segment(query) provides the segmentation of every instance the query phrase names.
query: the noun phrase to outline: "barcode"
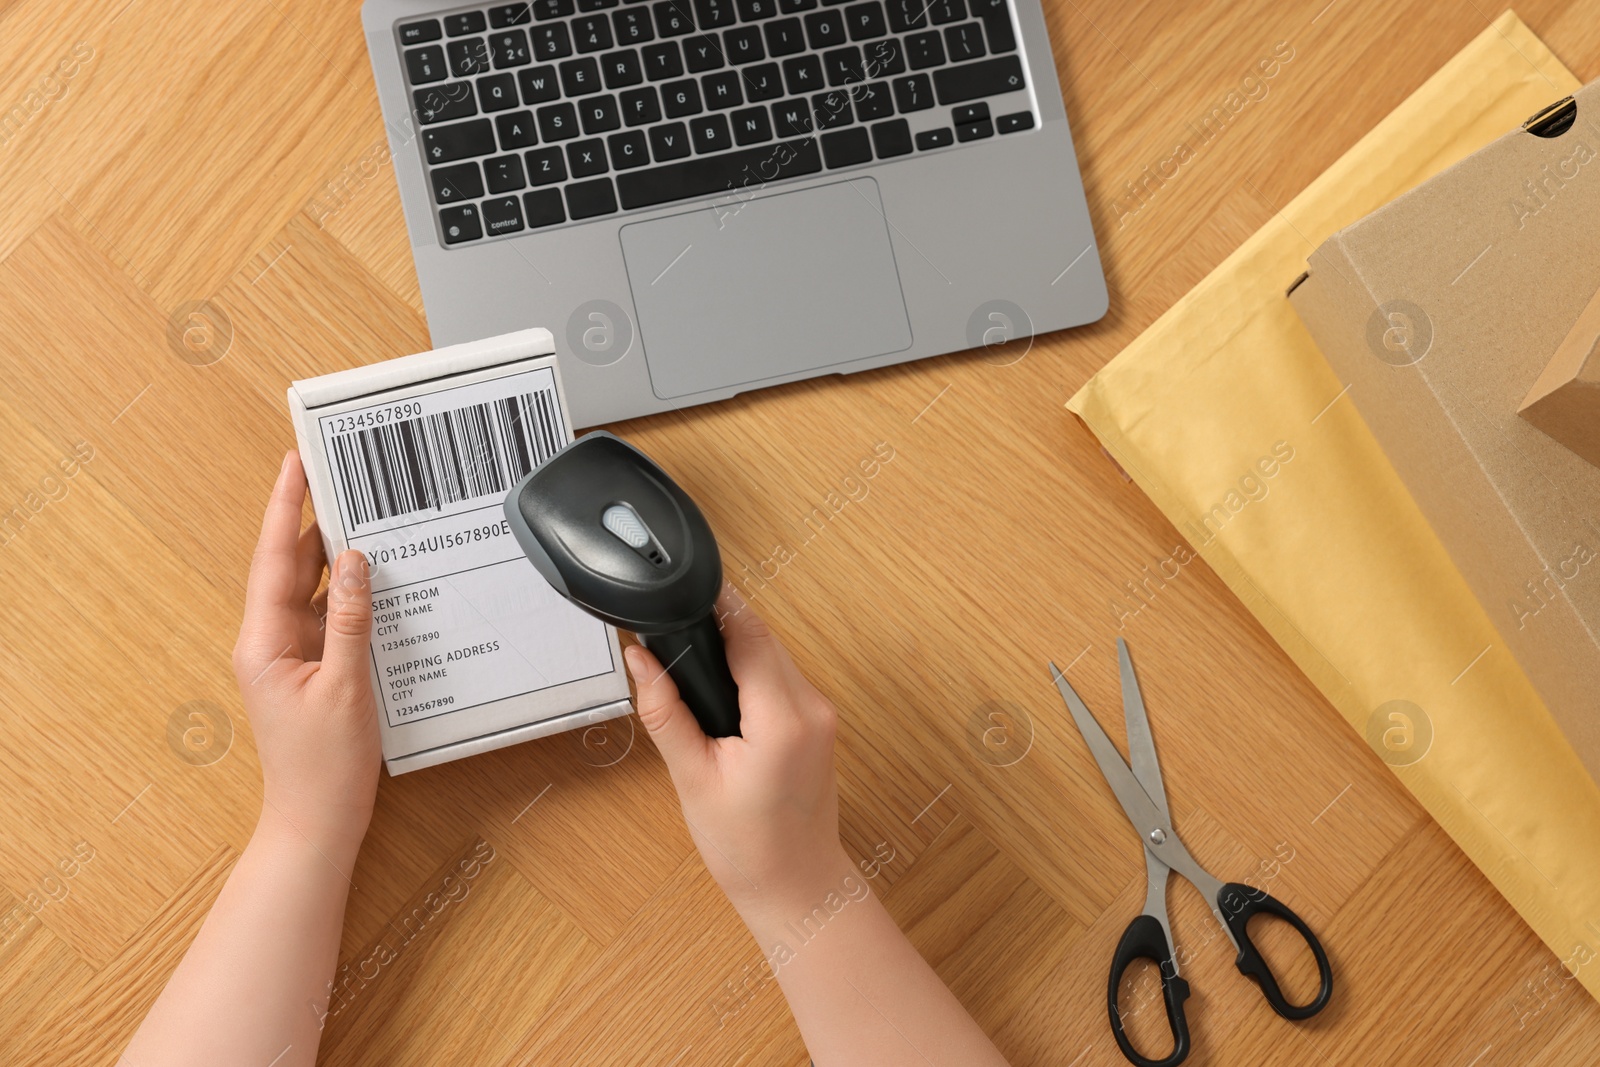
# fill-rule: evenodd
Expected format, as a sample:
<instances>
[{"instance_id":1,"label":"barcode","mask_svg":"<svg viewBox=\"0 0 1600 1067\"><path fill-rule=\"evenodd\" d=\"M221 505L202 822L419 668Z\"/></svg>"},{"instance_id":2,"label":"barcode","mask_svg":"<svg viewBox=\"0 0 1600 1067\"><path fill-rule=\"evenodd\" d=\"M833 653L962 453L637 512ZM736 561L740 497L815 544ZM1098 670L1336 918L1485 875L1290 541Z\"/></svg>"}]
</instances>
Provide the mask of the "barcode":
<instances>
[{"instance_id":1,"label":"barcode","mask_svg":"<svg viewBox=\"0 0 1600 1067\"><path fill-rule=\"evenodd\" d=\"M560 422L552 393L542 390L332 436L333 463L338 467L347 515L354 526L428 510L486 495L501 494L562 447Z\"/></svg>"}]
</instances>

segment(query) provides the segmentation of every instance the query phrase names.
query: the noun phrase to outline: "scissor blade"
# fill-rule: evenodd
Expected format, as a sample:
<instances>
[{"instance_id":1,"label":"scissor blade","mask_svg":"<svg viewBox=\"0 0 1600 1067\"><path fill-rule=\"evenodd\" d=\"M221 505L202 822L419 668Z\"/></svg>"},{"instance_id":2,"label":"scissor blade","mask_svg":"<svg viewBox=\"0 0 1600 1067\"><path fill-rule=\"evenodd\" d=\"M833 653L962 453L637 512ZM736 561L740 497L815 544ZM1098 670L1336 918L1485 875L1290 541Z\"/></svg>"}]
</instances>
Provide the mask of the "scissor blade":
<instances>
[{"instance_id":1,"label":"scissor blade","mask_svg":"<svg viewBox=\"0 0 1600 1067\"><path fill-rule=\"evenodd\" d=\"M1122 758L1111 740L1056 665L1052 661L1049 666L1058 689L1105 778L1137 833L1142 837L1152 829L1169 825L1167 817L1151 799Z\"/></svg>"},{"instance_id":2,"label":"scissor blade","mask_svg":"<svg viewBox=\"0 0 1600 1067\"><path fill-rule=\"evenodd\" d=\"M1122 693L1128 740L1131 770L1146 794L1155 804L1164 819L1169 818L1169 810L1160 768L1144 703L1125 640L1119 637L1117 641Z\"/></svg>"}]
</instances>

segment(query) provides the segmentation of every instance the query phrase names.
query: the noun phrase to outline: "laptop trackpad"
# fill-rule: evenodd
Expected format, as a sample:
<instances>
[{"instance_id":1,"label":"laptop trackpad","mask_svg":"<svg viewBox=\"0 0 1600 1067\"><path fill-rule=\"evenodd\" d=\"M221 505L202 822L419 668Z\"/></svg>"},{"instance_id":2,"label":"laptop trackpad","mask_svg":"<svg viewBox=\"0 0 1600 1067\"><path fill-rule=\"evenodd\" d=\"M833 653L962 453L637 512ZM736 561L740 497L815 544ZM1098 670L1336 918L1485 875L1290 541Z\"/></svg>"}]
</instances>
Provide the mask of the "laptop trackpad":
<instances>
[{"instance_id":1,"label":"laptop trackpad","mask_svg":"<svg viewBox=\"0 0 1600 1067\"><path fill-rule=\"evenodd\" d=\"M620 236L654 393L664 399L808 371L904 350L911 345L911 333L876 180L861 178L789 193L727 202L665 218L623 226Z\"/></svg>"}]
</instances>

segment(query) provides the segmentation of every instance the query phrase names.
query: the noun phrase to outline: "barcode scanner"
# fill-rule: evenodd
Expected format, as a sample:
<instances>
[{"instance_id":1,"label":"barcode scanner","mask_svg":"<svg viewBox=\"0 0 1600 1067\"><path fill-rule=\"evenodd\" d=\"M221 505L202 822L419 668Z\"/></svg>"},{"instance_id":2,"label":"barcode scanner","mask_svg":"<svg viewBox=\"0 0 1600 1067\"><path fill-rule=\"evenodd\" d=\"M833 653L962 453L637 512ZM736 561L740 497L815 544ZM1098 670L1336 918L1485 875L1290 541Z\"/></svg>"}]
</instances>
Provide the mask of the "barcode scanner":
<instances>
[{"instance_id":1,"label":"barcode scanner","mask_svg":"<svg viewBox=\"0 0 1600 1067\"><path fill-rule=\"evenodd\" d=\"M713 737L740 735L737 687L731 675L713 608L723 582L720 555L712 530L695 503L659 466L639 450L610 433L594 432L577 439L521 480L509 493L503 506L512 532L534 566L563 597L595 617L632 632L663 663L706 735Z\"/></svg>"}]
</instances>

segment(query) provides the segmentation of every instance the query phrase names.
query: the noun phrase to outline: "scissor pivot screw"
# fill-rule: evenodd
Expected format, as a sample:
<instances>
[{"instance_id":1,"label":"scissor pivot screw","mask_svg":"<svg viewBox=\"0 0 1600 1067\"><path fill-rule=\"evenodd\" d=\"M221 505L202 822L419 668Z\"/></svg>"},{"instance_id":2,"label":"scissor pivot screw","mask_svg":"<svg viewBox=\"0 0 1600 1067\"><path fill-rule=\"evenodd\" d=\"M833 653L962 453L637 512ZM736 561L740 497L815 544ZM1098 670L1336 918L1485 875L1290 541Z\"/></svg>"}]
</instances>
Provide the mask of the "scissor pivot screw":
<instances>
[{"instance_id":1,"label":"scissor pivot screw","mask_svg":"<svg viewBox=\"0 0 1600 1067\"><path fill-rule=\"evenodd\" d=\"M1160 828L1155 828L1149 832L1148 838L1153 845L1161 845L1166 839L1166 833Z\"/></svg>"}]
</instances>

